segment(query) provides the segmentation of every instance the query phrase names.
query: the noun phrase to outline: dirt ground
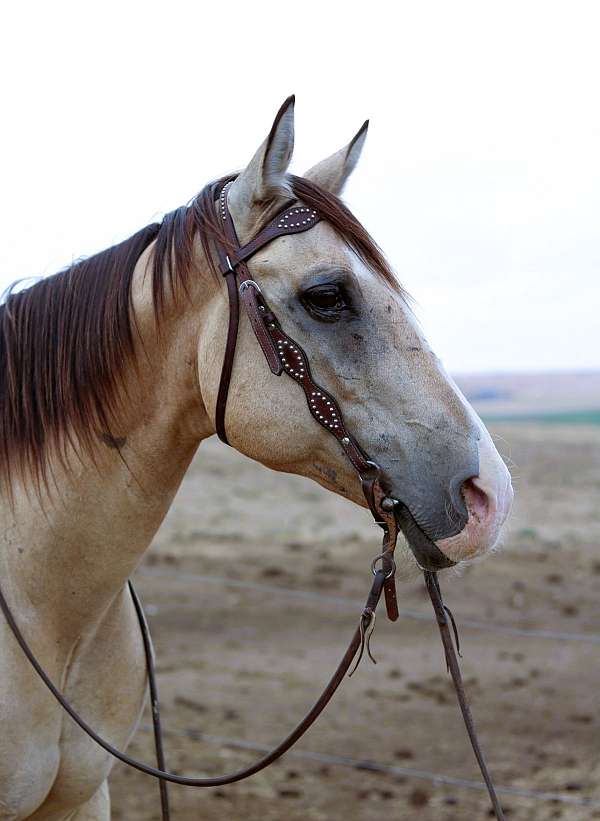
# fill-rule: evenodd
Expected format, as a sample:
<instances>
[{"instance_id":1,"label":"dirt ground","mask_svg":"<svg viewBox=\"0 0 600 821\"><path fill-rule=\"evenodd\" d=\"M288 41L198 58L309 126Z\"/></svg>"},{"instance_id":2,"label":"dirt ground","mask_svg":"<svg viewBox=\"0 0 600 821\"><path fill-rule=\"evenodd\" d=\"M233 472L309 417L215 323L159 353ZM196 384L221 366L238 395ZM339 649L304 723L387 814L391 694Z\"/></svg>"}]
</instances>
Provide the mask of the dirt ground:
<instances>
[{"instance_id":1,"label":"dirt ground","mask_svg":"<svg viewBox=\"0 0 600 821\"><path fill-rule=\"evenodd\" d=\"M338 662L357 621L370 582L369 563L379 544L370 516L303 479L271 473L211 440L201 448L171 511L135 580L146 607L155 641L170 768L179 773L214 774L233 770L259 757L259 748L279 741L308 709ZM514 475L516 506L503 550L486 561L441 575L442 588L461 628L464 674L482 743L498 786L559 795L564 801L501 793L508 819L581 821L600 817L600 428L512 424L493 430ZM360 821L367 820L472 821L491 817L486 794L472 785L437 782L430 773L479 784L480 777L464 731L421 580L407 561L401 569L398 600L405 613L395 625L386 622L382 611L372 643L378 666L366 662L342 687L327 710L293 752L253 779L221 789L170 788L174 821ZM117 764L111 779L114 818L141 821L159 819L158 791L154 782ZM129 751L154 761L148 714Z\"/></svg>"}]
</instances>

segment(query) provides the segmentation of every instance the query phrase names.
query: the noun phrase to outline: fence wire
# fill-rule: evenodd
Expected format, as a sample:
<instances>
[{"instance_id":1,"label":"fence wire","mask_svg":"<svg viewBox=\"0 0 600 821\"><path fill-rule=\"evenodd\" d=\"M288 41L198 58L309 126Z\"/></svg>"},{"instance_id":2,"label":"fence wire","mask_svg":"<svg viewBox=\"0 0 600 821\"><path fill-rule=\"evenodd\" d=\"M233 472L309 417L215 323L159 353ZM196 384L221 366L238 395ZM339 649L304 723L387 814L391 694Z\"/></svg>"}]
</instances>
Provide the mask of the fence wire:
<instances>
[{"instance_id":1,"label":"fence wire","mask_svg":"<svg viewBox=\"0 0 600 821\"><path fill-rule=\"evenodd\" d=\"M361 601L346 597L226 577L181 572L174 570L145 567L138 572L140 576L163 577L179 582L194 582L270 594L292 600L323 603L354 611L362 607ZM349 757L294 748L285 754L295 758L359 770L418 779L463 789L485 791L486 787L482 782L414 768L403 767ZM522 628L504 625L456 616L461 627L505 636L529 638L599 645L600 635L592 633L580 633ZM496 786L497 792L505 795L542 801L600 809L600 799L549 791L532 790L526 787ZM217 746L260 753L267 753L271 747L252 740L208 734L194 729L164 731L166 736L183 737ZM430 624L435 618L427 613L409 609L399 609L400 617ZM151 732L151 727L142 726L143 732Z\"/></svg>"},{"instance_id":2,"label":"fence wire","mask_svg":"<svg viewBox=\"0 0 600 821\"><path fill-rule=\"evenodd\" d=\"M356 612L357 608L362 609L364 603L359 600L346 597L320 593L316 591L289 588L227 577L188 573L184 573L174 570L155 568L144 568L138 572L142 578L146 576L163 577L182 582L194 582L247 590L279 596L298 601L321 602ZM499 635L600 645L600 634L566 632L553 630L521 628L461 617L459 612L454 614L461 628L487 632ZM407 619L424 622L434 622L434 615L409 609L399 609L400 616Z\"/></svg>"},{"instance_id":3,"label":"fence wire","mask_svg":"<svg viewBox=\"0 0 600 821\"><path fill-rule=\"evenodd\" d=\"M419 769L386 764L369 760L363 760L350 757L299 749L295 747L285 755L300 759L359 770L417 779L459 788L486 792L486 785L482 782L460 778ZM166 736L183 737L196 741L200 741L213 745L263 754L270 751L272 747L251 740L208 734L193 729L164 731ZM594 809L600 809L600 800L561 793L534 790L526 788L495 785L497 793L536 800L588 807ZM140 728L145 732L152 732L152 727L145 725Z\"/></svg>"}]
</instances>

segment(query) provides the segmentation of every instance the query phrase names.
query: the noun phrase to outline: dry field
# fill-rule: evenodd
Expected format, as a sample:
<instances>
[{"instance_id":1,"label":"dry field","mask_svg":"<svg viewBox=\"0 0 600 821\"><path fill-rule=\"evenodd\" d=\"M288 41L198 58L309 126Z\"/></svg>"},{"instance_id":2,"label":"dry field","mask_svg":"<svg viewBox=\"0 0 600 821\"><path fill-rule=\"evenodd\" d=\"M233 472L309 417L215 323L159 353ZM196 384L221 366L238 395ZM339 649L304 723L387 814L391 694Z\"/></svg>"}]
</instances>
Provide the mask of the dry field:
<instances>
[{"instance_id":1,"label":"dry field","mask_svg":"<svg viewBox=\"0 0 600 821\"><path fill-rule=\"evenodd\" d=\"M176 772L216 774L250 763L260 752L242 747L244 741L257 748L278 741L307 710L340 658L355 625L370 582L369 563L379 544L369 515L302 479L271 473L212 440L203 446L136 580L149 615L156 646L170 766ZM499 786L560 795L564 801L506 793L502 797L508 819L583 821L600 817L600 427L512 424L493 429L513 472L518 497L503 551L485 561L442 575L442 588L461 628L464 674L484 748ZM346 681L323 716L293 752L253 779L221 789L171 788L174 821L367 821L385 818L406 821L474 821L491 817L486 795L475 787L432 780L428 772L479 783L479 776L461 721L421 580L406 561L399 586L400 605L407 613L395 624L386 623L382 611L373 640L378 666L364 663L353 678ZM117 764L111 778L114 818L141 821L159 818L158 790L152 781ZM152 762L148 714L129 751Z\"/></svg>"}]
</instances>

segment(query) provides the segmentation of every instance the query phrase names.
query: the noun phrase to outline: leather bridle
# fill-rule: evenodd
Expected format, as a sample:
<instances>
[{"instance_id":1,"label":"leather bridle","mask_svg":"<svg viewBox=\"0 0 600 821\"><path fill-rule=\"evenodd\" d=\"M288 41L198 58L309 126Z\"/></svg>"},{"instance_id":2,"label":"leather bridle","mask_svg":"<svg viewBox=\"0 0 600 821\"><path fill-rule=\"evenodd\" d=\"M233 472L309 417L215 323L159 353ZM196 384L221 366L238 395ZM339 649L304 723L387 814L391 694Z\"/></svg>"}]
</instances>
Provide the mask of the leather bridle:
<instances>
[{"instance_id":1,"label":"leather bridle","mask_svg":"<svg viewBox=\"0 0 600 821\"><path fill-rule=\"evenodd\" d=\"M166 771L153 651L148 626L138 597L130 581L129 587L140 624L147 665L157 761L157 768L143 763L118 750L95 732L75 710L46 674L23 635L1 590L0 607L19 645L41 679L61 706L88 736L111 755L133 768L159 779L163 821L170 819L167 782L196 787L220 786L242 780L265 768L291 748L315 721L328 703L355 661L351 676L361 659L365 648L370 656L369 640L374 627L376 609L383 591L388 618L394 622L398 617L396 592L394 552L400 530L410 531L412 536L419 530L406 507L388 495L383 486L381 469L365 452L345 425L341 411L334 397L313 379L306 353L298 343L285 333L257 283L252 279L246 263L260 249L278 237L308 231L321 220L318 212L299 203L286 208L244 246L240 246L227 201L230 180L221 187L215 186L214 193L227 244L214 240L220 269L226 281L229 301L229 324L215 413L217 435L227 444L225 417L239 326L239 304L241 299L252 328L272 373L279 376L286 373L302 388L312 417L335 438L358 474L366 501L376 522L384 530L382 549L372 562L373 583L350 644L331 679L309 712L283 741L252 765L227 775L202 779L176 775ZM487 787L496 818L505 820L479 745L464 689L448 619L449 615L457 637L451 613L444 605L436 573L422 567L443 643L448 670L451 674L469 737ZM453 565L421 531L410 543L420 564L434 557L438 567Z\"/></svg>"},{"instance_id":2,"label":"leather bridle","mask_svg":"<svg viewBox=\"0 0 600 821\"><path fill-rule=\"evenodd\" d=\"M314 381L307 356L300 344L286 334L268 304L259 286L251 276L246 263L258 251L278 237L305 232L314 227L321 219L317 210L298 204L287 207L274 218L246 245L240 245L227 202L228 190L233 183L231 179L217 191L219 218L223 225L227 246L215 242L220 269L227 285L229 308L229 323L215 413L216 433L224 443L229 444L225 424L225 415L239 327L239 302L241 298L252 328L272 373L278 376L285 372L303 389L309 409L314 419L335 438L358 474L367 503L375 520L388 534L386 549L392 557L400 528L408 535L416 559L422 569L440 569L454 565L417 525L405 504L387 495L382 486L380 468L365 452L345 426L341 411L334 397Z\"/></svg>"}]
</instances>

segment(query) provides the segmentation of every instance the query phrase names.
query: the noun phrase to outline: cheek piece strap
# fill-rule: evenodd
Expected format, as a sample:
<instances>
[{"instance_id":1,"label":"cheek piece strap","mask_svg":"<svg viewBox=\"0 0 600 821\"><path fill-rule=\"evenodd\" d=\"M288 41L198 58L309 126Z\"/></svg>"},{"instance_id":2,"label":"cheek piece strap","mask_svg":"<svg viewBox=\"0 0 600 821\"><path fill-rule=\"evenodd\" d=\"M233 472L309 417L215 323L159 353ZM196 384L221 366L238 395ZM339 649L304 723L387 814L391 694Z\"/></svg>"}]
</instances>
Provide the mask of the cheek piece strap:
<instances>
[{"instance_id":1,"label":"cheek piece strap","mask_svg":"<svg viewBox=\"0 0 600 821\"><path fill-rule=\"evenodd\" d=\"M369 641L374 627L376 609L383 591L389 620L398 619L394 555L399 529L394 512L401 504L386 495L381 483L381 469L366 454L345 426L340 408L334 398L312 378L308 359L302 347L284 332L277 318L270 309L258 284L251 278L246 262L254 253L276 237L309 230L321 219L316 211L301 205L289 207L279 215L247 245L240 247L227 204L227 185L217 190L219 214L223 222L228 242L226 247L217 246L220 268L226 280L229 302L229 326L216 408L216 429L221 440L228 443L225 427L225 414L238 333L240 297L269 367L274 375L288 374L302 388L312 417L335 438L358 474L367 503L376 522L384 531L382 550L372 562L373 580L369 594L348 648L331 679L311 709L286 738L252 765L227 775L203 778L179 775L166 770L153 648L142 606L130 581L129 589L139 622L146 656L157 763L157 767L150 766L120 751L102 737L83 719L49 677L37 659L20 629L1 589L0 608L17 642L39 677L62 708L87 736L111 755L129 766L159 779L162 821L170 820L168 782L195 787L221 786L242 780L262 770L280 757L302 737L327 705L346 675L354 673L365 648L372 660ZM425 569L425 583L432 601L443 644L447 666L452 677L468 734L488 791L496 819L504 821L504 816L479 745L465 693L448 619L450 612L444 605L436 573Z\"/></svg>"}]
</instances>

